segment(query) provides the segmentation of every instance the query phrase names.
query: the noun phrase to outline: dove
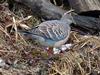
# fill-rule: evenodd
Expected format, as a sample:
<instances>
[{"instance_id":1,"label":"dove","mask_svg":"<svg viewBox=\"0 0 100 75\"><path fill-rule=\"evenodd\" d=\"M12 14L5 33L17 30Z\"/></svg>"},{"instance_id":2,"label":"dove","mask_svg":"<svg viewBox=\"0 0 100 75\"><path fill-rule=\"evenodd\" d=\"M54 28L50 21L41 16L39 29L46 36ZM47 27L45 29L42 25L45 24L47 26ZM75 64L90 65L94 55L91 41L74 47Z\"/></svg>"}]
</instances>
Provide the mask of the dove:
<instances>
[{"instance_id":1,"label":"dove","mask_svg":"<svg viewBox=\"0 0 100 75\"><path fill-rule=\"evenodd\" d=\"M31 40L36 40L37 41L43 46L54 48L58 48L65 44L69 37L71 29L70 25L73 21L72 20L72 16L67 13L69 12L64 13L64 14L60 20L51 20L43 22L40 24L36 26L31 29L25 31L21 31L22 34L27 37L28 36L29 36L33 39Z\"/></svg>"}]
</instances>

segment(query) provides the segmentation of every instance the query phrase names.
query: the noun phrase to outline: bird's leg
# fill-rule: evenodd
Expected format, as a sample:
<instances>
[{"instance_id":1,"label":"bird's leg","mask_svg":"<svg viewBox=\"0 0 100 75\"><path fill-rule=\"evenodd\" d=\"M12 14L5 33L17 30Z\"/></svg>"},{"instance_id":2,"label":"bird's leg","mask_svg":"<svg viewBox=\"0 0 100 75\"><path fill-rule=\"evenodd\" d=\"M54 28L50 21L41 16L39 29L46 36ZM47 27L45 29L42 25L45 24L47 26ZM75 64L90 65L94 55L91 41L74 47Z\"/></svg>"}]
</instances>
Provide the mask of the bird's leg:
<instances>
[{"instance_id":1,"label":"bird's leg","mask_svg":"<svg viewBox=\"0 0 100 75\"><path fill-rule=\"evenodd\" d=\"M54 54L53 49L53 47L48 47L46 48L48 55L53 55Z\"/></svg>"}]
</instances>

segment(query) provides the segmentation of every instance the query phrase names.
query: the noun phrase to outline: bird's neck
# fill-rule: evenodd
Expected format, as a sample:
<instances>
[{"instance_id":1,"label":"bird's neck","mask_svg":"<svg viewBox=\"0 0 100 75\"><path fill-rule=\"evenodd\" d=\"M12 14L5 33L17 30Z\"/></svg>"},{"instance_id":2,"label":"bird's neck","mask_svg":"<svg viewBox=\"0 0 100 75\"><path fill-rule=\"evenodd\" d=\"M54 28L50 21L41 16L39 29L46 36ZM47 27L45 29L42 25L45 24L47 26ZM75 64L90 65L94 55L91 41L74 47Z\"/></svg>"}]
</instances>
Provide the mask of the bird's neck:
<instances>
[{"instance_id":1,"label":"bird's neck","mask_svg":"<svg viewBox=\"0 0 100 75\"><path fill-rule=\"evenodd\" d=\"M61 18L61 21L68 24L69 25L74 22L70 19L66 18Z\"/></svg>"}]
</instances>

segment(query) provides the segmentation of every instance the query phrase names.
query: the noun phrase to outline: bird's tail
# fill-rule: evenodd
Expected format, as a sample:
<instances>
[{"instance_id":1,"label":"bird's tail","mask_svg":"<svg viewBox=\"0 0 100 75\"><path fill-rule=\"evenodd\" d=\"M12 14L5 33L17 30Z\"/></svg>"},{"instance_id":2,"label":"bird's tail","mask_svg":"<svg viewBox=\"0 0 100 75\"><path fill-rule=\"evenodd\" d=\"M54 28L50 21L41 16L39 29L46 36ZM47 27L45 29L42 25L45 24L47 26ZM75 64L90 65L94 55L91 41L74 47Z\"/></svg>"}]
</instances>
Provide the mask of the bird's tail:
<instances>
[{"instance_id":1,"label":"bird's tail","mask_svg":"<svg viewBox=\"0 0 100 75\"><path fill-rule=\"evenodd\" d=\"M26 31L18 31L21 35L22 33L22 37L23 36L27 39L37 40L41 40L41 37L33 33L29 30L24 30Z\"/></svg>"},{"instance_id":2,"label":"bird's tail","mask_svg":"<svg viewBox=\"0 0 100 75\"><path fill-rule=\"evenodd\" d=\"M32 35L32 33L30 31L26 30L18 30L19 33L25 36Z\"/></svg>"}]
</instances>

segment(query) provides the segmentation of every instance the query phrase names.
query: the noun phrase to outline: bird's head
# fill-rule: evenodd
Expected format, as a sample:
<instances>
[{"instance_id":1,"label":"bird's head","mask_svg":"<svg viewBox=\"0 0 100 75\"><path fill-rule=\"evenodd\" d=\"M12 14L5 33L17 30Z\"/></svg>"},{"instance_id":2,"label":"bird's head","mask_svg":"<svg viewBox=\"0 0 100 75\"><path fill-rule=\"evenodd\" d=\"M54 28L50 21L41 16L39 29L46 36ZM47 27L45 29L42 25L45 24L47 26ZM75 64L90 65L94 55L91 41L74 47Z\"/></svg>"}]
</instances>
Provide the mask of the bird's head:
<instances>
[{"instance_id":1,"label":"bird's head","mask_svg":"<svg viewBox=\"0 0 100 75\"><path fill-rule=\"evenodd\" d=\"M75 11L72 9L68 11L63 14L61 18L61 21L63 21L69 24L73 23L73 18L71 14L71 12Z\"/></svg>"}]
</instances>

